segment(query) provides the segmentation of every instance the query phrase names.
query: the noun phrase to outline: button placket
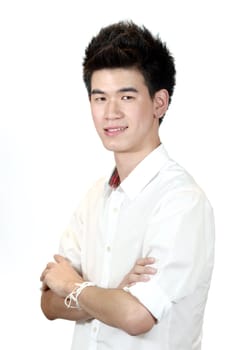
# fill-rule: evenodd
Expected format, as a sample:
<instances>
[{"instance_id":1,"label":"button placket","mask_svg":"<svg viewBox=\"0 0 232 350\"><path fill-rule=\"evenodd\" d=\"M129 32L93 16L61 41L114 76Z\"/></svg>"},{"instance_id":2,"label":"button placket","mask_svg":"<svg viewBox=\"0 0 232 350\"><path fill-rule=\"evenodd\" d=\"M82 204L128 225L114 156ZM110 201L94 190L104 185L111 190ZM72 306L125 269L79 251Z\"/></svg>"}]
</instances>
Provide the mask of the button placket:
<instances>
[{"instance_id":1,"label":"button placket","mask_svg":"<svg viewBox=\"0 0 232 350\"><path fill-rule=\"evenodd\" d=\"M108 287L110 275L110 270L112 254L112 244L116 233L118 220L118 217L123 199L123 194L118 192L119 191L114 191L111 195L110 201L108 205L107 216L107 223L105 229L105 235L106 237L104 253L103 266L102 281L101 282L102 287Z\"/></svg>"},{"instance_id":2,"label":"button placket","mask_svg":"<svg viewBox=\"0 0 232 350\"><path fill-rule=\"evenodd\" d=\"M91 332L91 338L96 341L97 339L98 334L99 330L99 327L100 325L98 320L94 320L92 321Z\"/></svg>"}]
</instances>

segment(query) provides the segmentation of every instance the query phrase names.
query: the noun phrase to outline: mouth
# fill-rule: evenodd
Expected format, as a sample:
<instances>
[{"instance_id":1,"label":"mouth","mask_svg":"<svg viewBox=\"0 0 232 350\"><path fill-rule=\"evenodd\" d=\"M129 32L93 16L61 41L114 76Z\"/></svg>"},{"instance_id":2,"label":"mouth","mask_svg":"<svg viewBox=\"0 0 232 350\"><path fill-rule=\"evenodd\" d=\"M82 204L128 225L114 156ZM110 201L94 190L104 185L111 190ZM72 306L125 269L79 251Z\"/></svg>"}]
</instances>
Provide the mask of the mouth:
<instances>
[{"instance_id":1,"label":"mouth","mask_svg":"<svg viewBox=\"0 0 232 350\"><path fill-rule=\"evenodd\" d=\"M104 133L108 136L115 136L123 133L128 128L127 126L125 127L112 127L104 128Z\"/></svg>"}]
</instances>

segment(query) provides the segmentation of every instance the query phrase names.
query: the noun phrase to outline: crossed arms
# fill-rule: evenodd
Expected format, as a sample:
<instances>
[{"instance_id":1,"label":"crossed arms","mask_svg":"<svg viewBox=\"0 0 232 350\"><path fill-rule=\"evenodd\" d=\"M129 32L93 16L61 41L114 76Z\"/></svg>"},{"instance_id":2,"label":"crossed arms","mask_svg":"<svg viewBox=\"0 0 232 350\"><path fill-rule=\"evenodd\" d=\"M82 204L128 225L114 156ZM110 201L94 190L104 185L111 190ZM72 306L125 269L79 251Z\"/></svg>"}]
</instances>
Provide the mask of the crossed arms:
<instances>
[{"instance_id":1,"label":"crossed arms","mask_svg":"<svg viewBox=\"0 0 232 350\"><path fill-rule=\"evenodd\" d=\"M59 318L76 321L86 321L90 319L97 319L109 325L123 330L131 335L137 335L148 332L155 324L156 320L154 317L137 298L123 290L124 286L129 286L139 282L149 280L149 275L153 275L157 271L152 267L148 265L154 264L154 258L149 258L139 259L131 270L123 279L118 288L107 289L93 286L85 288L78 297L78 301L81 309L71 308L67 308L64 303L64 299L74 289L75 283L81 283L85 282L80 274L75 270L67 259L59 255L54 255L54 262L49 262L41 275L42 286L41 307L43 312L47 318L51 320Z\"/></svg>"}]
</instances>

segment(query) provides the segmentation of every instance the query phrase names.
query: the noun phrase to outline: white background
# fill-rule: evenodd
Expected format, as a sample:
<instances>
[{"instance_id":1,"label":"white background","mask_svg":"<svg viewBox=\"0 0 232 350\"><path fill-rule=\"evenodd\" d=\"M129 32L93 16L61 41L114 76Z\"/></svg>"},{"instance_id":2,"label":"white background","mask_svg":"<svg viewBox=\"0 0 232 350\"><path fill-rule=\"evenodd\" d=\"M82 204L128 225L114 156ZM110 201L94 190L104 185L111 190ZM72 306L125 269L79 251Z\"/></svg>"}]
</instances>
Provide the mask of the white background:
<instances>
[{"instance_id":1,"label":"white background","mask_svg":"<svg viewBox=\"0 0 232 350\"><path fill-rule=\"evenodd\" d=\"M203 349L232 349L231 332L232 291L231 284L231 205L231 130L231 13L228 1L128 1L124 0L85 2L80 5L77 1L27 0L16 1L4 0L0 4L0 250L0 276L1 280L0 293L1 308L0 313L1 329L0 348L5 350L20 349L52 349L61 350L70 348L73 324L65 321L47 321L40 311L40 274L45 265L57 251L59 239L79 201L93 181L110 169L113 164L112 155L103 149L92 124L86 91L82 79L82 61L85 47L93 35L103 26L122 19L130 19L149 28L155 34L159 33L176 58L177 76L177 85L173 100L160 131L162 140L172 157L184 166L194 177L207 194L215 210L217 236L216 245L216 262L205 316Z\"/></svg>"}]
</instances>

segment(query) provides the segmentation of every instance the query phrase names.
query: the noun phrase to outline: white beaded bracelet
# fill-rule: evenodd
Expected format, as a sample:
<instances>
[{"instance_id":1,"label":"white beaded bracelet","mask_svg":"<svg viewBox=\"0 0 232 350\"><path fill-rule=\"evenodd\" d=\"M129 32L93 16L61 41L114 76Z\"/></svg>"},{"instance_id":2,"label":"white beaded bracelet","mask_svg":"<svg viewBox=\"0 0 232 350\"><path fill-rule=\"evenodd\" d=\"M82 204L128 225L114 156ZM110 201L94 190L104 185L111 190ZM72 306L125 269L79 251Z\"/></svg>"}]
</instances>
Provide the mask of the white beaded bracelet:
<instances>
[{"instance_id":1,"label":"white beaded bracelet","mask_svg":"<svg viewBox=\"0 0 232 350\"><path fill-rule=\"evenodd\" d=\"M94 283L90 282L85 282L81 283L75 283L75 287L70 294L67 295L64 301L65 304L67 308L76 308L80 310L81 308L78 301L78 298L83 289L90 286L96 286ZM74 302L74 306L73 304Z\"/></svg>"}]
</instances>

